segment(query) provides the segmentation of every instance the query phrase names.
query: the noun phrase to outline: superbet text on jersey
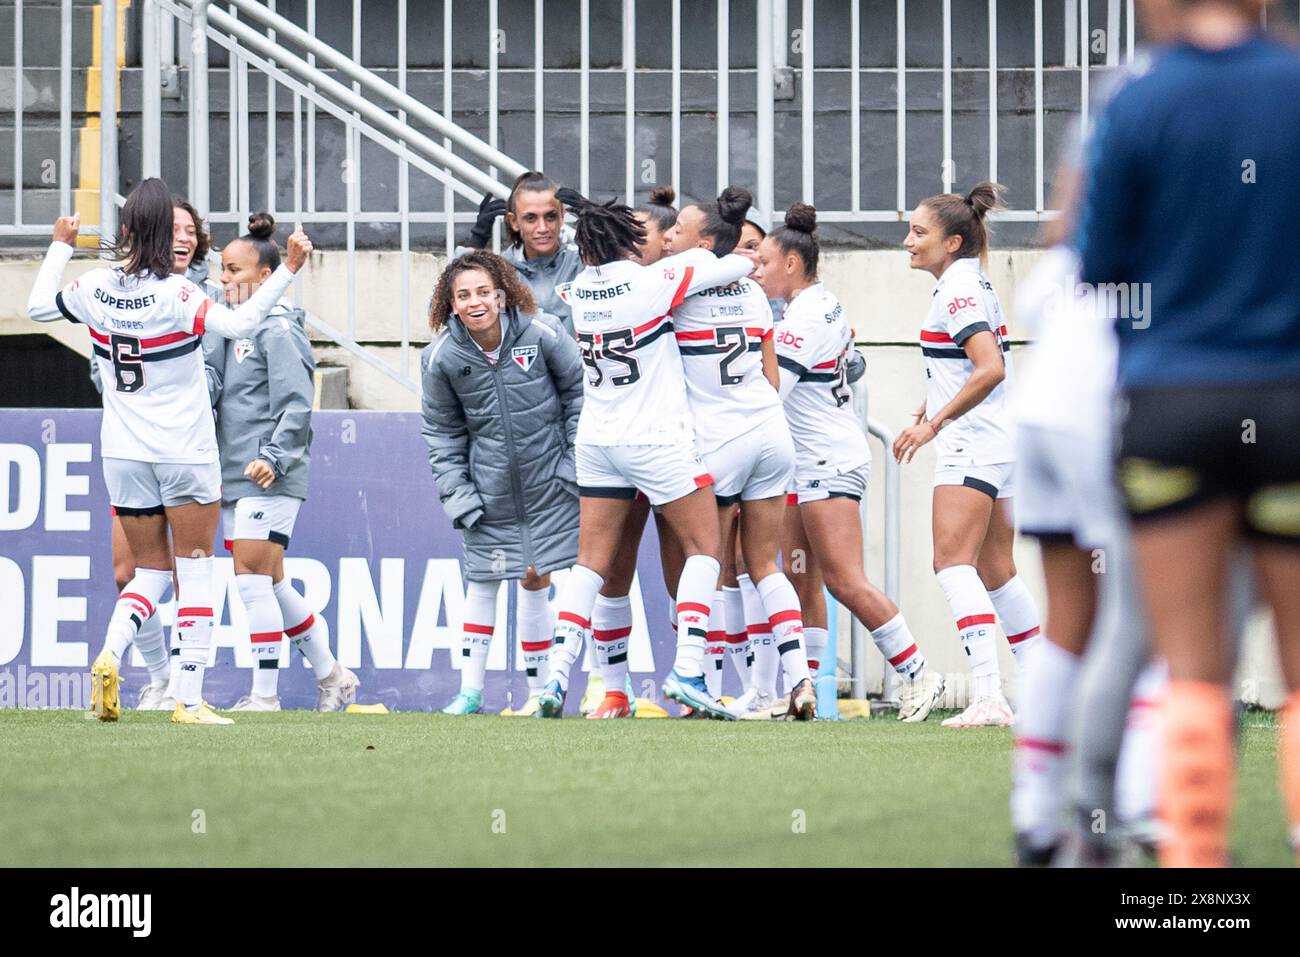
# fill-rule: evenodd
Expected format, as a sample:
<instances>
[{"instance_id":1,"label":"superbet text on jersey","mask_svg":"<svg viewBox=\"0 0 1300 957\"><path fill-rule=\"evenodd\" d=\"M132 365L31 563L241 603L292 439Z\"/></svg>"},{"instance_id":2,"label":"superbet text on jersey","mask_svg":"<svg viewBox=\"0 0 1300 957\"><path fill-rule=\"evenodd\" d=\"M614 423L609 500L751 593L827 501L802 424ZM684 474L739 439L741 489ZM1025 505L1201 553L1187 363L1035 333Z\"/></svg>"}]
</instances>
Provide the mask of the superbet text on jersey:
<instances>
[{"instance_id":1,"label":"superbet text on jersey","mask_svg":"<svg viewBox=\"0 0 1300 957\"><path fill-rule=\"evenodd\" d=\"M871 455L866 437L852 407L852 391L847 381L847 357L854 341L840 302L820 282L805 288L789 303L776 331L775 344L780 368L785 411L797 453L796 478L802 481L827 477L850 471L871 461Z\"/></svg>"},{"instance_id":2,"label":"superbet text on jersey","mask_svg":"<svg viewBox=\"0 0 1300 957\"><path fill-rule=\"evenodd\" d=\"M96 269L66 286L55 299L65 318L88 326L104 390L103 456L159 463L217 463L218 451L200 348L205 316L212 304L202 290L180 275L138 278L124 275L119 269Z\"/></svg>"},{"instance_id":3,"label":"superbet text on jersey","mask_svg":"<svg viewBox=\"0 0 1300 957\"><path fill-rule=\"evenodd\" d=\"M629 260L585 268L572 282L557 289L563 300L570 305L577 339L587 371L583 406L576 440L579 445L669 445L692 441L694 432L680 355L673 333L671 311L696 290L734 282L753 268L746 258L734 255L719 258L705 249L692 249L645 267Z\"/></svg>"},{"instance_id":4,"label":"superbet text on jersey","mask_svg":"<svg viewBox=\"0 0 1300 957\"><path fill-rule=\"evenodd\" d=\"M927 377L927 417L932 420L958 393L975 369L963 347L969 337L981 332L993 333L1006 365L1006 376L983 401L960 417L942 426L935 441L940 463L972 465L990 465L1014 461L1014 448L1007 399L1012 379L1006 328L998 298L975 258L957 260L945 270L936 286L920 339Z\"/></svg>"}]
</instances>

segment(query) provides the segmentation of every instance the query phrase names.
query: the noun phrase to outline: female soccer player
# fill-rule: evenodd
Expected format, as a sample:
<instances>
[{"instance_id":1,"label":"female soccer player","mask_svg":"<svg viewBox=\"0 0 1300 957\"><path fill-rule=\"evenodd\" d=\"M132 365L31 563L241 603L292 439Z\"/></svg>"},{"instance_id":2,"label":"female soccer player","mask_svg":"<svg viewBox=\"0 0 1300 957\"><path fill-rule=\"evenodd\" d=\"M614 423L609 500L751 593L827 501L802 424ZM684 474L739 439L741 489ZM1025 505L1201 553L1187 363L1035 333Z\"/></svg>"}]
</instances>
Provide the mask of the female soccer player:
<instances>
[{"instance_id":1,"label":"female soccer player","mask_svg":"<svg viewBox=\"0 0 1300 957\"><path fill-rule=\"evenodd\" d=\"M1117 296L1118 384L1126 410L1120 433L1117 477L1132 521L1142 592L1155 645L1170 665L1170 685L1163 704L1165 739L1159 803L1168 833L1159 850L1165 866L1225 866L1229 861L1228 837L1235 782L1230 658L1225 614L1227 569L1234 544L1246 538L1252 546L1259 590L1272 611L1288 696L1280 723L1281 778L1292 842L1300 854L1300 442L1300 272L1277 265L1300 262L1300 240L1288 212L1300 207L1300 60L1293 49L1261 34L1259 0L1147 0L1141 6L1155 37L1172 41L1145 73L1120 89L1101 113L1090 149L1076 240L1083 283Z\"/></svg>"},{"instance_id":2,"label":"female soccer player","mask_svg":"<svg viewBox=\"0 0 1300 957\"><path fill-rule=\"evenodd\" d=\"M485 196L480 206L478 218L470 238L469 247L482 249L490 245L493 224L497 216L504 214L505 259L515 268L530 289L538 310L559 319L571 337L573 330L569 307L556 292L557 287L571 281L583 267L575 247L563 244L564 206L557 194L561 188L540 171L528 171L516 178L507 201Z\"/></svg>"},{"instance_id":3,"label":"female soccer player","mask_svg":"<svg viewBox=\"0 0 1300 957\"><path fill-rule=\"evenodd\" d=\"M149 681L140 691L137 710L161 710L170 712L175 709L175 681L179 674L179 642L175 643L170 656L167 649L160 616L156 612L143 621L134 640L149 673ZM210 298L220 302L220 286L210 281L206 259L210 246L203 220L188 201L173 197L173 272L184 276L197 286ZM111 521L111 550L116 585L120 594L135 576L136 564L120 520L114 512ZM129 635L120 631L99 654L109 656L112 666L119 667L128 647ZM216 350L224 351L224 339L215 335L204 338L204 359L210 387L215 380L213 361ZM97 390L103 394L97 358L92 355L89 365L91 379Z\"/></svg>"},{"instance_id":4,"label":"female soccer player","mask_svg":"<svg viewBox=\"0 0 1300 957\"><path fill-rule=\"evenodd\" d=\"M800 202L788 210L783 226L770 233L759 246L757 275L768 296L789 303L776 335L781 395L797 452L793 487L805 540L786 540L785 557L793 565L792 556L803 554L813 557L832 595L870 630L874 643L903 680L901 720L923 721L942 695L943 677L930 672L899 608L867 580L863 565L862 529L857 510L869 478L871 455L862 427L852 408L852 392L847 380L847 361L853 349L853 336L840 303L818 278L820 247L816 234L816 210Z\"/></svg>"},{"instance_id":5,"label":"female soccer player","mask_svg":"<svg viewBox=\"0 0 1300 957\"><path fill-rule=\"evenodd\" d=\"M817 700L806 657L801 610L792 584L776 565L786 492L795 473L795 450L781 401L771 310L761 286L745 277L732 283L702 290L673 309L674 329L684 364L687 392L695 422L696 444L713 479L721 537L725 540L736 519L735 506L740 505L739 537L746 568L762 601L778 653L791 682L789 714L800 720L812 720ZM724 190L714 203L684 206L667 238L673 252L702 247L721 257L734 249L753 198L747 191L733 186ZM750 688L729 709L738 716L772 707ZM725 644L725 597L717 592L710 629Z\"/></svg>"},{"instance_id":6,"label":"female soccer player","mask_svg":"<svg viewBox=\"0 0 1300 957\"><path fill-rule=\"evenodd\" d=\"M451 261L440 277L431 303L430 324L436 335L421 355L423 432L443 508L465 539L464 563L469 585L461 649L461 690L443 713L469 714L481 711L487 654L494 629L498 588L501 580L521 580L518 624L531 698L544 680L551 645L550 572L572 566L578 555L578 492L574 460L574 438L583 401L582 364L577 344L555 317L539 312L530 291L503 257L476 250Z\"/></svg>"},{"instance_id":7,"label":"female soccer player","mask_svg":"<svg viewBox=\"0 0 1300 957\"><path fill-rule=\"evenodd\" d=\"M319 685L319 711L337 711L356 698L357 676L337 662L330 650L325 622L317 617L284 574L284 556L308 487L315 362L300 310L280 301L269 310L268 319L247 337L226 341L218 399L218 435L222 472L222 517L226 547L233 555L236 585L246 610L254 661L253 688L230 711L279 711L278 672L283 635L309 660ZM280 252L274 240L275 222L269 214L250 215L248 232L222 250L222 280L225 302L234 308L245 303L280 265Z\"/></svg>"},{"instance_id":8,"label":"female soccer player","mask_svg":"<svg viewBox=\"0 0 1300 957\"><path fill-rule=\"evenodd\" d=\"M637 494L621 536L618 550L593 607L591 633L594 665L578 710L593 720L636 716L636 699L631 686L627 655L633 620L630 597L639 548L650 508L646 496ZM676 221L677 211L672 205L676 197L673 187L661 185L653 189L647 203L635 208L634 216L645 229L644 239L637 245L638 261L643 265L653 265L665 255L664 237ZM676 626L675 598L671 593L679 576L684 559L679 545L660 514L655 513L665 585L670 591L672 625Z\"/></svg>"},{"instance_id":9,"label":"female soccer player","mask_svg":"<svg viewBox=\"0 0 1300 957\"><path fill-rule=\"evenodd\" d=\"M117 602L107 629L134 637L176 575L181 671L174 723L230 724L202 703L202 680L211 640L212 616L211 546L219 516L220 474L214 424L199 345L205 328L232 338L251 334L305 262L312 244L300 230L290 236L288 261L237 311L208 300L196 286L174 273L173 204L164 181L151 177L132 190L122 211L122 236L112 250L123 265L93 270L59 290L59 276L72 254L78 226L77 217L60 217L27 307L33 321L64 319L88 325L106 388L101 443L106 484L137 564L136 574ZM116 720L120 712L117 668L109 662L93 674L101 720Z\"/></svg>"},{"instance_id":10,"label":"female soccer player","mask_svg":"<svg viewBox=\"0 0 1300 957\"><path fill-rule=\"evenodd\" d=\"M938 281L920 338L927 376L927 400L914 425L900 431L892 451L899 462L908 463L920 447L937 439L938 452L932 508L934 568L956 622L972 670L972 701L963 713L942 722L946 727L1009 726L1014 718L1002 692L996 654L995 621L1000 617L1014 653L1028 649L1039 630L1039 614L1027 589L1017 576L1012 554L1014 528L1010 504L1013 493L1014 450L1010 414L1006 407L1011 369L1007 359L1006 331L998 298L980 265L988 253L987 213L1000 207L1001 185L980 182L966 197L946 193L923 200L913 213L905 242L911 268L930 272Z\"/></svg>"},{"instance_id":11,"label":"female soccer player","mask_svg":"<svg viewBox=\"0 0 1300 957\"><path fill-rule=\"evenodd\" d=\"M638 248L646 233L629 207L612 203L601 205L578 201L577 243L586 267L563 293L570 304L587 374L577 441L577 463L580 504L579 558L560 593L550 678L539 700L541 717L560 717L574 648L589 630L592 607L615 558L625 523L638 489L663 513L687 555L677 588L678 618L677 660L663 687L665 696L693 708L731 717L704 687L702 661L710 604L720 571L718 532L710 478L696 450L680 357L672 331L670 311L694 291L736 280L750 271L750 261L738 255L718 258L703 250L694 250L661 260L651 268L637 264Z\"/></svg>"}]
</instances>

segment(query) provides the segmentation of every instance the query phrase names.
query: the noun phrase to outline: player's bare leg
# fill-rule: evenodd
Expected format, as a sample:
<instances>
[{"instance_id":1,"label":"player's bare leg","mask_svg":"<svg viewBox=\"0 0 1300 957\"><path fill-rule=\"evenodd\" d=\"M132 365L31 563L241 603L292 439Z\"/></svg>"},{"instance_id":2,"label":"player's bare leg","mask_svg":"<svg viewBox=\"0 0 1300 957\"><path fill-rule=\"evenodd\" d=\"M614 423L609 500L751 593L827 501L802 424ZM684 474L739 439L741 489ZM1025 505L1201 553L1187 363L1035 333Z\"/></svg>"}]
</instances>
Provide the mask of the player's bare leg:
<instances>
[{"instance_id":1,"label":"player's bare leg","mask_svg":"<svg viewBox=\"0 0 1300 957\"><path fill-rule=\"evenodd\" d=\"M901 679L899 719L911 722L923 721L941 698L945 686L942 677L931 672L898 606L868 580L863 563L863 541L858 501L845 497L832 497L799 505L809 543L820 564L827 590L867 627L879 651Z\"/></svg>"},{"instance_id":2,"label":"player's bare leg","mask_svg":"<svg viewBox=\"0 0 1300 957\"><path fill-rule=\"evenodd\" d=\"M557 718L561 715L571 668L590 630L594 605L607 576L612 570L619 551L623 531L634 504L633 497L623 498L587 496L580 497L579 538L578 558L558 596L548 679L539 698L538 717Z\"/></svg>"},{"instance_id":3,"label":"player's bare leg","mask_svg":"<svg viewBox=\"0 0 1300 957\"><path fill-rule=\"evenodd\" d=\"M1015 719L1002 693L997 657L995 609L977 569L980 556L993 514L994 500L982 491L964 486L941 485L933 491L932 522L935 573L949 605L971 668L970 704L963 713L943 722L946 727L1008 726Z\"/></svg>"},{"instance_id":4,"label":"player's bare leg","mask_svg":"<svg viewBox=\"0 0 1300 957\"><path fill-rule=\"evenodd\" d=\"M1288 693L1279 728L1281 738L1279 752L1281 786L1291 842L1300 863L1300 548L1295 545L1258 544L1254 549L1259 589L1273 611L1282 671Z\"/></svg>"},{"instance_id":5,"label":"player's bare leg","mask_svg":"<svg viewBox=\"0 0 1300 957\"><path fill-rule=\"evenodd\" d=\"M632 622L630 593L636 570L637 556L650 509L649 501L637 495L628 514L613 563L593 607L592 618L592 655L594 666L579 708L581 714L597 719L635 716L636 699L632 688L627 658Z\"/></svg>"},{"instance_id":6,"label":"player's bare leg","mask_svg":"<svg viewBox=\"0 0 1300 957\"><path fill-rule=\"evenodd\" d=\"M176 708L172 721L185 724L230 724L230 720L216 715L202 701L202 682L210 649L213 623L212 606L212 546L220 516L219 502L201 504L195 503L171 506L166 509L167 524L170 528L175 557L177 593L176 629L181 652ZM139 562L148 562L147 552L140 547L128 527L128 537Z\"/></svg>"},{"instance_id":7,"label":"player's bare leg","mask_svg":"<svg viewBox=\"0 0 1300 957\"><path fill-rule=\"evenodd\" d=\"M173 710L175 701L164 707L169 675L169 657L156 604L152 613L145 615L146 606L138 604L136 610L137 616L144 616L134 634L127 628L112 629L92 669L92 674L98 674L106 678L118 670L132 642L138 648L150 675L149 683L141 690L136 710ZM136 574L136 563L119 516L113 514L111 524L111 544L115 583L119 594L124 593ZM96 696L92 688L92 705ZM98 716L92 707L91 715Z\"/></svg>"},{"instance_id":8,"label":"player's bare leg","mask_svg":"<svg viewBox=\"0 0 1300 957\"><path fill-rule=\"evenodd\" d=\"M687 706L729 720L733 717L709 694L703 678L703 658L713 595L719 582L721 541L715 499L710 485L661 506L661 513L680 543L685 559L676 591L678 633L677 638L677 654L672 671L664 683L664 695Z\"/></svg>"},{"instance_id":9,"label":"player's bare leg","mask_svg":"<svg viewBox=\"0 0 1300 957\"><path fill-rule=\"evenodd\" d=\"M1228 833L1235 781L1230 681L1225 625L1227 560L1240 527L1241 505L1235 500L1209 503L1167 519L1142 521L1134 527L1134 542L1151 636L1158 652L1169 664L1170 682L1164 705L1165 744L1158 802L1169 832L1158 853L1163 866L1225 867L1228 863ZM1278 581L1272 578L1266 587L1275 589Z\"/></svg>"}]
</instances>

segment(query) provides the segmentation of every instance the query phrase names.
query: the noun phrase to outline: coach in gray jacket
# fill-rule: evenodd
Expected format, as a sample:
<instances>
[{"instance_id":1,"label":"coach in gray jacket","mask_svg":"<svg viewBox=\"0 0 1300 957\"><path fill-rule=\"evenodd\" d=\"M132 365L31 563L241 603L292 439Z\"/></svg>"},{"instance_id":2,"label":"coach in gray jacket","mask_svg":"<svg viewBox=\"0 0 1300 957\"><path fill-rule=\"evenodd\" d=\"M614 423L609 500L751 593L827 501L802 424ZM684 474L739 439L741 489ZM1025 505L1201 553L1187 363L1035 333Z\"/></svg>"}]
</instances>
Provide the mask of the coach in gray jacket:
<instances>
[{"instance_id":1,"label":"coach in gray jacket","mask_svg":"<svg viewBox=\"0 0 1300 957\"><path fill-rule=\"evenodd\" d=\"M431 310L431 325L437 334L422 354L423 432L442 504L453 525L465 533L465 577L474 582L539 577L574 564L577 552L578 512L574 443L583 394L583 368L577 344L553 316L537 312L531 292L502 258L486 251L472 251L452 261L439 280Z\"/></svg>"}]
</instances>

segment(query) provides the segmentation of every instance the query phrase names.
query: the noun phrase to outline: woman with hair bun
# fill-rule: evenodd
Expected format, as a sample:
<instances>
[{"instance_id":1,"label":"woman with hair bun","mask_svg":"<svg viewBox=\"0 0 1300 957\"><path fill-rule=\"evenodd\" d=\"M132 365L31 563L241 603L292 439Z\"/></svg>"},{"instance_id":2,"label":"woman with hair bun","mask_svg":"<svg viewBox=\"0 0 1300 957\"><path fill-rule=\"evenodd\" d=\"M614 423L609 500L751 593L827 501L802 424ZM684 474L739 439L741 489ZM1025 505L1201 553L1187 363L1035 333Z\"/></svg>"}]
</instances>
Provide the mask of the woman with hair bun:
<instances>
[{"instance_id":1,"label":"woman with hair bun","mask_svg":"<svg viewBox=\"0 0 1300 957\"><path fill-rule=\"evenodd\" d=\"M465 538L464 569L469 583L462 636L460 693L442 711L463 716L482 710L486 660L496 621L497 596L501 580L519 579L518 628L531 698L521 712L532 712L546 674L551 645L550 573L573 565L578 555L578 494L573 447L583 400L582 363L576 342L556 317L540 312L530 290L505 258L477 249L450 262L435 286L430 312L433 339L421 354L423 434L444 512Z\"/></svg>"},{"instance_id":2,"label":"woman with hair bun","mask_svg":"<svg viewBox=\"0 0 1300 957\"><path fill-rule=\"evenodd\" d=\"M233 556L236 585L246 611L254 662L252 689L230 711L279 711L278 674L283 635L306 657L318 682L320 711L335 712L354 700L359 680L336 660L330 649L326 622L315 614L284 573L284 556L308 488L315 360L304 325L305 313L282 298L269 309L268 320L249 336L225 341L215 399L222 470L222 518L225 546ZM222 285L226 303L235 307L246 301L281 263L273 217L261 211L250 216L247 233L227 244L222 253Z\"/></svg>"},{"instance_id":3,"label":"woman with hair bun","mask_svg":"<svg viewBox=\"0 0 1300 957\"><path fill-rule=\"evenodd\" d=\"M768 296L789 303L776 334L781 396L797 453L792 493L798 508L787 508L784 555L807 554L809 574L824 581L831 594L869 628L874 642L902 679L900 720L923 721L943 693L943 678L930 671L899 608L867 579L863 565L863 542L858 507L868 485L871 455L863 428L852 407L852 391L848 381L848 360L853 348L853 336L841 304L817 277L820 252L815 208L801 202L789 208L782 226L772 231L760 244L758 276Z\"/></svg>"},{"instance_id":4,"label":"woman with hair bun","mask_svg":"<svg viewBox=\"0 0 1300 957\"><path fill-rule=\"evenodd\" d=\"M791 624L775 648L790 680L789 716L811 721L817 701L805 646L802 613L795 589L777 564L786 493L795 472L795 450L782 408L771 309L761 285L745 277L732 283L703 290L673 310L675 330L684 365L688 397L695 417L697 445L713 479L721 536L725 542L733 533L740 506L739 540L744 563L769 620ZM714 202L684 206L667 240L673 253L698 246L721 256L736 248L753 198L747 190L729 185ZM715 594L710 626L715 686L721 686L722 657L728 642L740 643L744 608L728 607L721 586ZM730 709L739 718L770 711L775 703L765 690L747 687ZM726 583L735 584L734 555L725 555Z\"/></svg>"},{"instance_id":5,"label":"woman with hair bun","mask_svg":"<svg viewBox=\"0 0 1300 957\"><path fill-rule=\"evenodd\" d=\"M898 462L908 463L919 448L935 440L938 450L932 507L934 570L954 616L972 672L971 702L964 712L943 722L945 727L1009 726L1014 718L1001 689L994 627L999 617L1015 654L1030 648L1041 627L1038 609L1016 571L1013 556L1014 528L1011 505L1015 454L1008 398L1011 374L1007 333L999 300L982 268L989 246L986 215L1001 207L1002 186L983 181L965 196L946 194L925 198L913 213L904 246L909 253L911 268L930 272L938 282L919 338L927 375L927 398L913 425L899 433L892 450Z\"/></svg>"}]
</instances>

